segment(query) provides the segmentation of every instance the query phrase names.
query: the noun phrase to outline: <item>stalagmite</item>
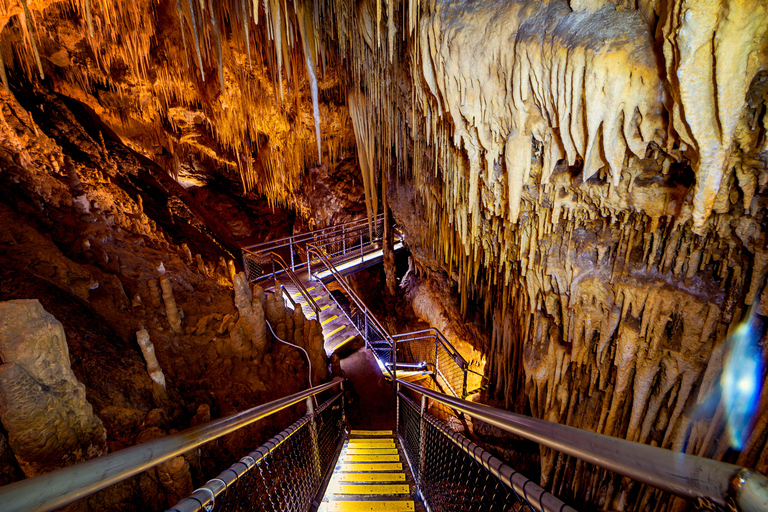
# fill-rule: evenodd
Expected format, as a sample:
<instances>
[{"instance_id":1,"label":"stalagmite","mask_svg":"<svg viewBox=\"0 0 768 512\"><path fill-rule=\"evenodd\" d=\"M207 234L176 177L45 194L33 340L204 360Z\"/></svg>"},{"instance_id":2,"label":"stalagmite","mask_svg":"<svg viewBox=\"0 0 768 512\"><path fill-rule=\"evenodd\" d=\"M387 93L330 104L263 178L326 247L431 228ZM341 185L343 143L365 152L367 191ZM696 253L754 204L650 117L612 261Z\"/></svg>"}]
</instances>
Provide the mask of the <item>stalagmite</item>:
<instances>
[{"instance_id":1,"label":"stalagmite","mask_svg":"<svg viewBox=\"0 0 768 512\"><path fill-rule=\"evenodd\" d=\"M229 275L231 281L234 282L237 272L233 260L228 260L227 263L227 267Z\"/></svg>"},{"instance_id":2,"label":"stalagmite","mask_svg":"<svg viewBox=\"0 0 768 512\"><path fill-rule=\"evenodd\" d=\"M159 280L162 291L162 296L165 306L167 319L173 331L177 334L181 332L181 316L174 297L171 283L167 274L164 274Z\"/></svg>"},{"instance_id":3,"label":"stalagmite","mask_svg":"<svg viewBox=\"0 0 768 512\"><path fill-rule=\"evenodd\" d=\"M166 387L166 381L163 373L156 356L154 346L150 339L148 331L145 329L136 332L137 341L140 347L147 366L147 371L151 379L164 391Z\"/></svg>"},{"instance_id":4,"label":"stalagmite","mask_svg":"<svg viewBox=\"0 0 768 512\"><path fill-rule=\"evenodd\" d=\"M153 308L158 308L162 306L161 293L158 284L158 280L152 279L147 282L150 292L150 297Z\"/></svg>"}]
</instances>

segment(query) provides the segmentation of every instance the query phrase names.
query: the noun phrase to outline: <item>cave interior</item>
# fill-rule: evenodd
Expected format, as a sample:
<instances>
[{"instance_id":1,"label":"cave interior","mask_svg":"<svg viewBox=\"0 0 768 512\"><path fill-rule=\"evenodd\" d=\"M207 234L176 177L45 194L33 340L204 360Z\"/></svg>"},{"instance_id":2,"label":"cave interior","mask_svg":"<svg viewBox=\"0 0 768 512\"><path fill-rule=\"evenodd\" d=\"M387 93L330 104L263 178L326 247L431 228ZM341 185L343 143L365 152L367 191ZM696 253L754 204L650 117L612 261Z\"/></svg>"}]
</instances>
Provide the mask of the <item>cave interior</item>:
<instances>
[{"instance_id":1,"label":"cave interior","mask_svg":"<svg viewBox=\"0 0 768 512\"><path fill-rule=\"evenodd\" d=\"M768 0L70 0L0 0L0 487L207 423L341 377L348 378L349 419L356 428L394 427L394 393L362 339L281 300L280 284L250 283L242 248L354 223L371 240L381 218L381 263L347 276L349 285L391 334L436 329L459 353L474 376L464 399L518 414L768 473L768 340ZM578 510L677 512L705 507L450 411L434 409L445 423ZM67 512L160 510L171 506L304 414L303 402L66 506ZM282 257L306 263L309 254L292 248ZM325 298L345 296L344 290L330 283Z\"/></svg>"}]
</instances>

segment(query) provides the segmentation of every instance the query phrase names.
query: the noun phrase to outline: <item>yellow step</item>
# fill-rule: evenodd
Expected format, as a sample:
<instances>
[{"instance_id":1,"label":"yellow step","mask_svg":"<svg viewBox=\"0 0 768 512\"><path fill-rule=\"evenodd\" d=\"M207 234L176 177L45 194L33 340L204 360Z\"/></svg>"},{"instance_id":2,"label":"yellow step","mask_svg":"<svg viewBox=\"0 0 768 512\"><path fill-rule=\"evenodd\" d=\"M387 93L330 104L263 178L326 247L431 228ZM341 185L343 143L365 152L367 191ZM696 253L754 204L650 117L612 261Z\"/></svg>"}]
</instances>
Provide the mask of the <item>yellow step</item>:
<instances>
[{"instance_id":1,"label":"yellow step","mask_svg":"<svg viewBox=\"0 0 768 512\"><path fill-rule=\"evenodd\" d=\"M365 448L361 448L351 447L346 450L346 455L393 455L398 453L398 449L393 447L381 448L377 447Z\"/></svg>"},{"instance_id":2,"label":"yellow step","mask_svg":"<svg viewBox=\"0 0 768 512\"><path fill-rule=\"evenodd\" d=\"M409 485L405 484L355 484L349 485L339 484L334 490L334 494L355 495L385 495L406 494L410 493Z\"/></svg>"},{"instance_id":3,"label":"yellow step","mask_svg":"<svg viewBox=\"0 0 768 512\"><path fill-rule=\"evenodd\" d=\"M321 311L323 311L333 306L333 304L328 304L326 305L321 307L320 310Z\"/></svg>"},{"instance_id":4,"label":"yellow step","mask_svg":"<svg viewBox=\"0 0 768 512\"><path fill-rule=\"evenodd\" d=\"M343 462L395 462L399 461L399 456L397 453L393 455L344 455Z\"/></svg>"},{"instance_id":5,"label":"yellow step","mask_svg":"<svg viewBox=\"0 0 768 512\"><path fill-rule=\"evenodd\" d=\"M386 436L392 436L393 434L392 430L356 430L352 429L350 433L352 435L357 435Z\"/></svg>"},{"instance_id":6,"label":"yellow step","mask_svg":"<svg viewBox=\"0 0 768 512\"><path fill-rule=\"evenodd\" d=\"M396 442L392 439L381 438L377 439L351 439L347 442L349 447L394 447Z\"/></svg>"},{"instance_id":7,"label":"yellow step","mask_svg":"<svg viewBox=\"0 0 768 512\"><path fill-rule=\"evenodd\" d=\"M338 315L335 315L321 322L321 326L323 326L338 318Z\"/></svg>"},{"instance_id":8,"label":"yellow step","mask_svg":"<svg viewBox=\"0 0 768 512\"><path fill-rule=\"evenodd\" d=\"M296 298L303 294L302 293L301 291L298 292L291 295L291 298ZM307 288L306 289L307 292L309 292L315 289L314 285L313 287Z\"/></svg>"},{"instance_id":9,"label":"yellow step","mask_svg":"<svg viewBox=\"0 0 768 512\"><path fill-rule=\"evenodd\" d=\"M410 512L415 510L413 501L332 501L328 503L329 507L325 510L329 512Z\"/></svg>"},{"instance_id":10,"label":"yellow step","mask_svg":"<svg viewBox=\"0 0 768 512\"><path fill-rule=\"evenodd\" d=\"M337 477L337 481L342 482L380 482L403 481L407 480L404 473L339 473Z\"/></svg>"},{"instance_id":11,"label":"yellow step","mask_svg":"<svg viewBox=\"0 0 768 512\"><path fill-rule=\"evenodd\" d=\"M403 465L399 462L392 462L388 463L345 463L341 465L340 472L373 471L403 471Z\"/></svg>"},{"instance_id":12,"label":"yellow step","mask_svg":"<svg viewBox=\"0 0 768 512\"><path fill-rule=\"evenodd\" d=\"M351 336L350 336L340 343L334 348L334 350L338 350L341 347L345 345L356 338L357 336L358 335L353 335Z\"/></svg>"},{"instance_id":13,"label":"yellow step","mask_svg":"<svg viewBox=\"0 0 768 512\"><path fill-rule=\"evenodd\" d=\"M346 325L342 325L330 333L326 335L325 334L325 338L330 338L334 335L341 331L347 327Z\"/></svg>"}]
</instances>

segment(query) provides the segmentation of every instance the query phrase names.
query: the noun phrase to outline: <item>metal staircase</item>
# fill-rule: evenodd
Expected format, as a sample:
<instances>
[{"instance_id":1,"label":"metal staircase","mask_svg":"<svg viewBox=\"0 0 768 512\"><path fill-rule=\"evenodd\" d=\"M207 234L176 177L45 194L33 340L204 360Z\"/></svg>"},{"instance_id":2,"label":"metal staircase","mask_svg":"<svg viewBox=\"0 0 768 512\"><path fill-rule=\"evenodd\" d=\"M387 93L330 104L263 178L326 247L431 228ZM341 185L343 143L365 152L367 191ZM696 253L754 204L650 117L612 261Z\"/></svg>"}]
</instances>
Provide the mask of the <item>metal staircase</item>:
<instances>
[{"instance_id":1,"label":"metal staircase","mask_svg":"<svg viewBox=\"0 0 768 512\"><path fill-rule=\"evenodd\" d=\"M699 509L755 512L768 510L768 479L754 470L569 427L477 404L464 399L486 385L437 329L390 335L342 276L380 260L381 217L372 229L363 221L318 231L244 250L244 263L249 279L263 283L271 279L271 290L322 324L328 350L333 351L359 337L375 356L382 373L396 386L394 430L361 431L348 424L345 379L336 380L254 408L95 459L0 488L0 501L3 512L52 511L289 407L305 403L305 415L172 507L168 512L227 511L517 511L576 512L571 507L442 422L440 413L484 423L614 472L625 477L693 501Z\"/></svg>"}]
</instances>

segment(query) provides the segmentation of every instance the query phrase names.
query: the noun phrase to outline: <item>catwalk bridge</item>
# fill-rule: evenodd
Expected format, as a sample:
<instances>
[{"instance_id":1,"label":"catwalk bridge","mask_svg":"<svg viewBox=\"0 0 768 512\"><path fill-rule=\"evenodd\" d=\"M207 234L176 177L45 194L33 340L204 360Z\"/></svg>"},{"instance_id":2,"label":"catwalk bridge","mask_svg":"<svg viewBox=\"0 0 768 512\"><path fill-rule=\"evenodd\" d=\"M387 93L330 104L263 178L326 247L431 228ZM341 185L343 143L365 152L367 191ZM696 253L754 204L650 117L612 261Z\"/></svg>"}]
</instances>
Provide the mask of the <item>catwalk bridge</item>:
<instances>
[{"instance_id":1,"label":"catwalk bridge","mask_svg":"<svg viewBox=\"0 0 768 512\"><path fill-rule=\"evenodd\" d=\"M51 511L294 405L304 404L305 415L169 509L173 512L222 511L518 511L570 512L574 509L447 425L446 420L484 422L510 433L692 501L698 509L768 511L768 479L754 470L573 428L474 403L465 399L487 385L441 333L435 329L390 335L349 284L344 276L382 261L383 219L379 216L371 226L365 221L344 224L243 249L243 264L250 282L259 282L268 292L282 294L288 307L299 307L322 324L329 352L359 337L376 360L379 370L395 387L392 428L362 429L348 423L347 381L340 379L193 428L56 471L0 488L1 509L8 512ZM392 251L404 247L396 231Z\"/></svg>"}]
</instances>

